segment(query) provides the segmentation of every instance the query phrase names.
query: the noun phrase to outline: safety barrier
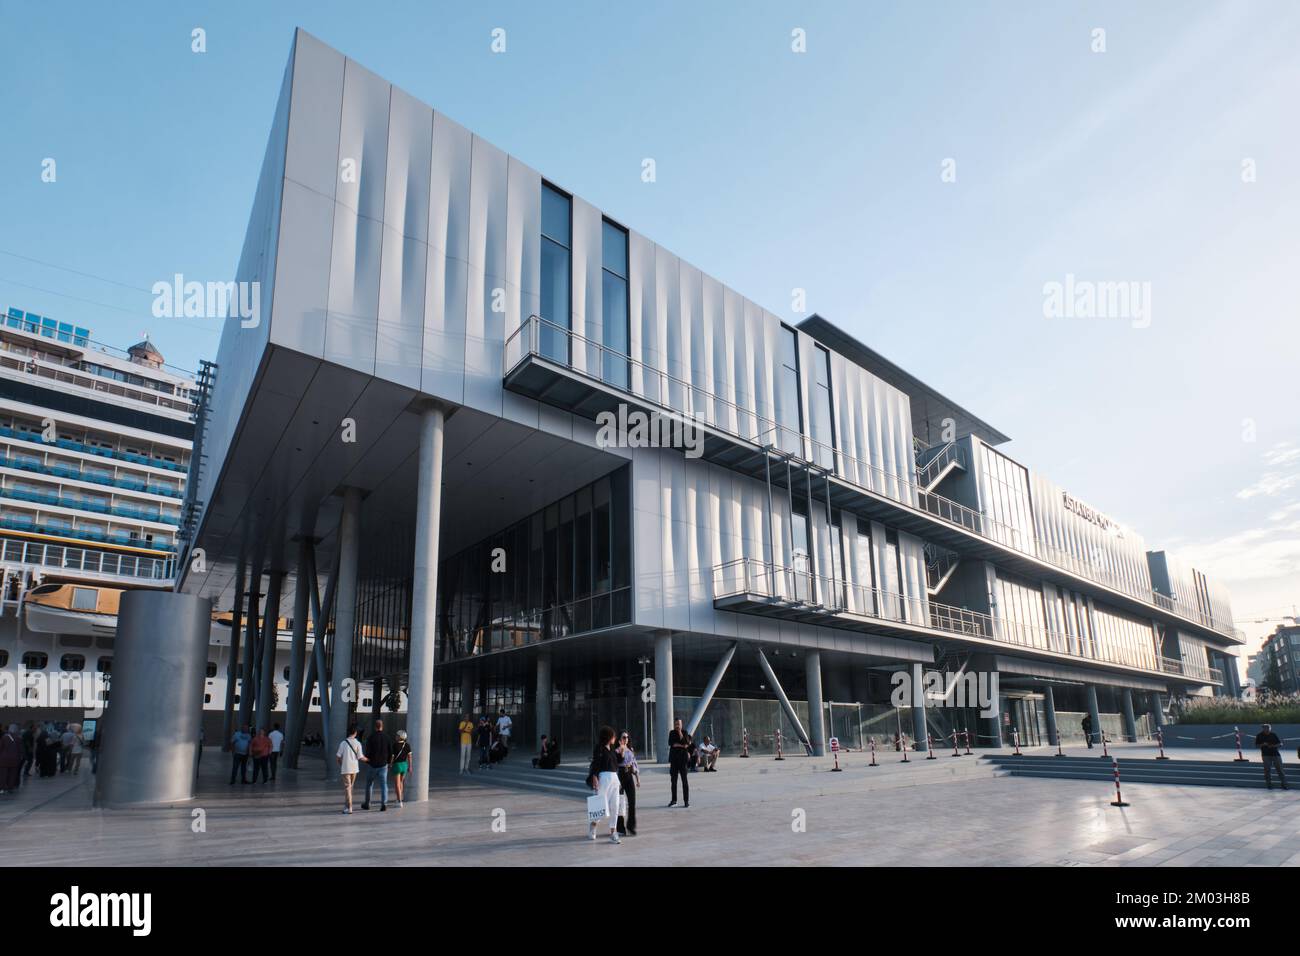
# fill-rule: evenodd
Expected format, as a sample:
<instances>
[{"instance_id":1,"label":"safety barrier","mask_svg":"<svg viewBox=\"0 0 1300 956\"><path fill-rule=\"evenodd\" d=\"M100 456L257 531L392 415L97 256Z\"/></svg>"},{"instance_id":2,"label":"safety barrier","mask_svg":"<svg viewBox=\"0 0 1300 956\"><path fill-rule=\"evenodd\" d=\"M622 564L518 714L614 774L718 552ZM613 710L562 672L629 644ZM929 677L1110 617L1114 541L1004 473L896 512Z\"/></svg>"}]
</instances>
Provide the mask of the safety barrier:
<instances>
[{"instance_id":1,"label":"safety barrier","mask_svg":"<svg viewBox=\"0 0 1300 956\"><path fill-rule=\"evenodd\" d=\"M1118 759L1112 758L1116 799L1109 804L1116 807L1126 807L1131 805L1123 800L1120 785L1120 773Z\"/></svg>"}]
</instances>

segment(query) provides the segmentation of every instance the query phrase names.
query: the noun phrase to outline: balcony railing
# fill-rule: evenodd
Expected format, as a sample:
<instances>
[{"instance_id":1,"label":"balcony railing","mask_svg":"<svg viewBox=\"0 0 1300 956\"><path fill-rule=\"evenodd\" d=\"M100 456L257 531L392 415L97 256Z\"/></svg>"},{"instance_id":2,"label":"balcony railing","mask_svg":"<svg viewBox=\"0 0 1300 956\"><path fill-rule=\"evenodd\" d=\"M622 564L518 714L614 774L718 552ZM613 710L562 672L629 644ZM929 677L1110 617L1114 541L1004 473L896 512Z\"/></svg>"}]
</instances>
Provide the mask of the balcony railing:
<instances>
[{"instance_id":1,"label":"balcony railing","mask_svg":"<svg viewBox=\"0 0 1300 956\"><path fill-rule=\"evenodd\" d=\"M8 487L0 487L0 497L33 503L50 505L149 522L175 525L179 524L179 517L122 505L113 505L97 500L74 495L64 495L26 490Z\"/></svg>"},{"instance_id":2,"label":"balcony railing","mask_svg":"<svg viewBox=\"0 0 1300 956\"><path fill-rule=\"evenodd\" d=\"M24 516L5 514L0 516L0 530L11 530L17 532L46 535L105 543L166 553L175 551L175 547L171 543L151 542L125 532L106 533L82 527L46 522L38 522Z\"/></svg>"},{"instance_id":3,"label":"balcony railing","mask_svg":"<svg viewBox=\"0 0 1300 956\"><path fill-rule=\"evenodd\" d=\"M68 479L88 482L131 491L142 492L180 499L185 493L179 488L151 484L145 481L110 476L61 465L50 465L36 458L0 454L0 466Z\"/></svg>"},{"instance_id":4,"label":"balcony railing","mask_svg":"<svg viewBox=\"0 0 1300 956\"><path fill-rule=\"evenodd\" d=\"M1082 661L1105 663L1148 671L1222 682L1222 672L1212 668L1192 668L1185 662L1156 657L1154 645L1149 655L1101 647L1096 641L1042 627L1003 620L992 615L815 574L801 569L772 565L758 559L741 558L713 568L714 600L738 597L755 597L780 607L816 615L845 615L919 627L949 635L993 641L1017 647L1055 653Z\"/></svg>"},{"instance_id":5,"label":"balcony railing","mask_svg":"<svg viewBox=\"0 0 1300 956\"><path fill-rule=\"evenodd\" d=\"M161 459L113 449L108 449L60 437L53 442L45 442L39 434L24 431L5 426L0 426L0 437L16 439L32 443L45 448L60 448L181 473L189 471L186 465Z\"/></svg>"},{"instance_id":6,"label":"balcony railing","mask_svg":"<svg viewBox=\"0 0 1300 956\"><path fill-rule=\"evenodd\" d=\"M1167 597L1111 571L1098 561L1084 560L1037 539L1032 527L1023 529L1008 525L979 511L923 489L913 473L901 475L851 455L695 385L534 314L510 334L505 343L505 368L507 374L532 356L563 366L571 373L624 392L686 418L706 424L738 440L785 454L859 489L874 493L1019 553L1054 566L1073 575L1113 589L1129 597L1238 640L1245 640L1242 631L1180 605L1173 605Z\"/></svg>"},{"instance_id":7,"label":"balcony railing","mask_svg":"<svg viewBox=\"0 0 1300 956\"><path fill-rule=\"evenodd\" d=\"M169 557L153 558L36 542L22 542L0 538L0 561L9 564L20 564L50 569L127 577L162 582L170 581L174 575L174 560Z\"/></svg>"}]
</instances>

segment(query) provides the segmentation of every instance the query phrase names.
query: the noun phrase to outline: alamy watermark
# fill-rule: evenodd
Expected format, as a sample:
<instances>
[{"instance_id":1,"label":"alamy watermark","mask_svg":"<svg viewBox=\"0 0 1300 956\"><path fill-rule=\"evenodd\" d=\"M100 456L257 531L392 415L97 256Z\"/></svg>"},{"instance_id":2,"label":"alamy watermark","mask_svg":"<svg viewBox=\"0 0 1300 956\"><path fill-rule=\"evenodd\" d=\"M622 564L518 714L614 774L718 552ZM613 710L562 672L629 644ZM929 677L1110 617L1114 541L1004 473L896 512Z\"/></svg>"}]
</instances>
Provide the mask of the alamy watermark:
<instances>
[{"instance_id":1,"label":"alamy watermark","mask_svg":"<svg viewBox=\"0 0 1300 956\"><path fill-rule=\"evenodd\" d=\"M703 431L700 423L694 420L631 409L624 403L620 403L617 411L603 411L597 414L597 445L603 448L681 448L686 458L697 459L703 455Z\"/></svg>"},{"instance_id":2,"label":"alamy watermark","mask_svg":"<svg viewBox=\"0 0 1300 956\"><path fill-rule=\"evenodd\" d=\"M982 718L991 719L998 718L999 673L967 670L958 673L933 671L925 672L920 686L916 686L909 671L896 671L891 676L891 704L896 708L934 706L965 708L978 708Z\"/></svg>"},{"instance_id":3,"label":"alamy watermark","mask_svg":"<svg viewBox=\"0 0 1300 956\"><path fill-rule=\"evenodd\" d=\"M1064 282L1050 281L1043 285L1043 314L1045 318L1112 319L1129 320L1133 328L1144 329L1151 325L1151 283L1147 281L1097 281L1077 279L1073 273L1067 273Z\"/></svg>"},{"instance_id":4,"label":"alamy watermark","mask_svg":"<svg viewBox=\"0 0 1300 956\"><path fill-rule=\"evenodd\" d=\"M0 672L0 709L30 707L66 707L84 709L86 718L97 718L102 716L109 686L108 676L98 672L41 671L19 672L6 670Z\"/></svg>"},{"instance_id":5,"label":"alamy watermark","mask_svg":"<svg viewBox=\"0 0 1300 956\"><path fill-rule=\"evenodd\" d=\"M176 273L171 282L161 281L154 283L151 289L154 299L151 314L156 318L199 318L222 319L229 317L239 317L241 327L247 329L256 328L260 323L260 282L233 281L215 282L186 281L182 274Z\"/></svg>"}]
</instances>

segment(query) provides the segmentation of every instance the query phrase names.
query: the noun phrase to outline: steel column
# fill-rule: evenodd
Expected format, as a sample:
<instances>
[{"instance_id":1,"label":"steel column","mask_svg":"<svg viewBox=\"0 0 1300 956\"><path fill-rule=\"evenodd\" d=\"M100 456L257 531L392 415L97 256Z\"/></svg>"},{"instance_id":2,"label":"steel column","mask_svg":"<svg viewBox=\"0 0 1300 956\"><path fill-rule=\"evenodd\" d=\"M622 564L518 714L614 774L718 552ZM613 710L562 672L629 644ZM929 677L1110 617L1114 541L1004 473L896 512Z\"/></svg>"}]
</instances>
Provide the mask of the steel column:
<instances>
[{"instance_id":1,"label":"steel column","mask_svg":"<svg viewBox=\"0 0 1300 956\"><path fill-rule=\"evenodd\" d=\"M302 715L299 706L303 691L307 626L310 610L310 588L315 586L309 579L310 556L313 546L310 538L304 535L300 538L295 582L294 611L288 682L285 695L286 719L285 732L287 745L285 749L286 766L296 766L297 749L292 742L300 740L303 734Z\"/></svg>"},{"instance_id":2,"label":"steel column","mask_svg":"<svg viewBox=\"0 0 1300 956\"><path fill-rule=\"evenodd\" d=\"M755 652L761 668L777 695L788 718L795 729L798 737L807 749L811 751L812 747L807 734L797 716L785 692L761 647L755 645Z\"/></svg>"},{"instance_id":3,"label":"steel column","mask_svg":"<svg viewBox=\"0 0 1300 956\"><path fill-rule=\"evenodd\" d=\"M343 510L339 530L339 561L337 577L334 643L332 651L330 734L329 740L336 743L346 737L351 717L349 704L355 703L356 685L352 675L352 653L356 630L360 537L359 521L361 505L361 491L349 486L344 493ZM332 760L326 760L330 778L337 778L337 768Z\"/></svg>"},{"instance_id":4,"label":"steel column","mask_svg":"<svg viewBox=\"0 0 1300 956\"><path fill-rule=\"evenodd\" d=\"M263 572L263 555L259 549L248 585L248 603L245 621L246 622L244 656L240 689L239 723L242 728L250 724L256 699L256 674L254 656L256 652L260 625L261 579Z\"/></svg>"},{"instance_id":5,"label":"steel column","mask_svg":"<svg viewBox=\"0 0 1300 956\"><path fill-rule=\"evenodd\" d=\"M269 733L271 727L275 681L275 667L278 638L279 610L281 592L286 571L271 571L269 577L269 584L265 609L263 613L262 641L260 651L260 673L258 684L256 721L258 725Z\"/></svg>"},{"instance_id":6,"label":"steel column","mask_svg":"<svg viewBox=\"0 0 1300 956\"><path fill-rule=\"evenodd\" d=\"M1045 716L1048 734L1048 741L1051 746L1059 746L1059 734L1053 688L1049 683L1044 689Z\"/></svg>"},{"instance_id":7,"label":"steel column","mask_svg":"<svg viewBox=\"0 0 1300 956\"><path fill-rule=\"evenodd\" d=\"M1122 691L1121 702L1125 736L1131 742L1137 743L1137 731L1131 690L1126 688Z\"/></svg>"},{"instance_id":8,"label":"steel column","mask_svg":"<svg viewBox=\"0 0 1300 956\"><path fill-rule=\"evenodd\" d=\"M235 596L232 611L230 644L228 648L227 679L223 717L221 748L224 752L229 749L234 731L235 708L234 700L238 676L243 617L245 570L244 562L241 556L237 566Z\"/></svg>"},{"instance_id":9,"label":"steel column","mask_svg":"<svg viewBox=\"0 0 1300 956\"><path fill-rule=\"evenodd\" d=\"M826 732L824 716L820 651L808 651L805 656L806 681L808 689L807 695L811 735L811 742L814 756L824 756L826 751Z\"/></svg>"},{"instance_id":10,"label":"steel column","mask_svg":"<svg viewBox=\"0 0 1300 956\"><path fill-rule=\"evenodd\" d=\"M736 650L739 642L733 642L727 649L716 666L693 713L685 726L686 731L693 735L698 727L721 682L724 677Z\"/></svg>"}]
</instances>

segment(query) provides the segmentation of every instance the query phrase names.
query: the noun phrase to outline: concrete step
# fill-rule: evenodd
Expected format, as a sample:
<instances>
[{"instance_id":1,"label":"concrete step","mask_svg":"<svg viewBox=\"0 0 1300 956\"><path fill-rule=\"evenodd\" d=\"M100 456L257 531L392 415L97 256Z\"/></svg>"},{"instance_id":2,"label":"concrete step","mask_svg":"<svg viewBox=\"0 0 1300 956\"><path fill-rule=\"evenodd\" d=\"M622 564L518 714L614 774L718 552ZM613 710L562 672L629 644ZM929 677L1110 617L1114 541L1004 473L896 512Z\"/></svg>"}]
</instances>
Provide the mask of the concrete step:
<instances>
[{"instance_id":1,"label":"concrete step","mask_svg":"<svg viewBox=\"0 0 1300 956\"><path fill-rule=\"evenodd\" d=\"M1266 789L1261 762L1243 763L1228 760L1222 761L1137 758L1131 759L1119 757L1121 783L1147 783L1190 786L1226 786L1256 789ZM1090 780L1100 782L1113 780L1113 766L1110 760L1093 757L1075 757L990 755L983 758L1003 776ZM1300 772L1292 780L1300 789Z\"/></svg>"},{"instance_id":2,"label":"concrete step","mask_svg":"<svg viewBox=\"0 0 1300 956\"><path fill-rule=\"evenodd\" d=\"M510 787L535 790L561 795L586 796L592 792L586 783L586 765L565 765L549 770L540 770L532 767L530 762L523 760L513 762L509 761L493 765L491 769L483 770L476 769L469 775L457 778L476 785ZM452 770L443 773L456 776Z\"/></svg>"}]
</instances>

